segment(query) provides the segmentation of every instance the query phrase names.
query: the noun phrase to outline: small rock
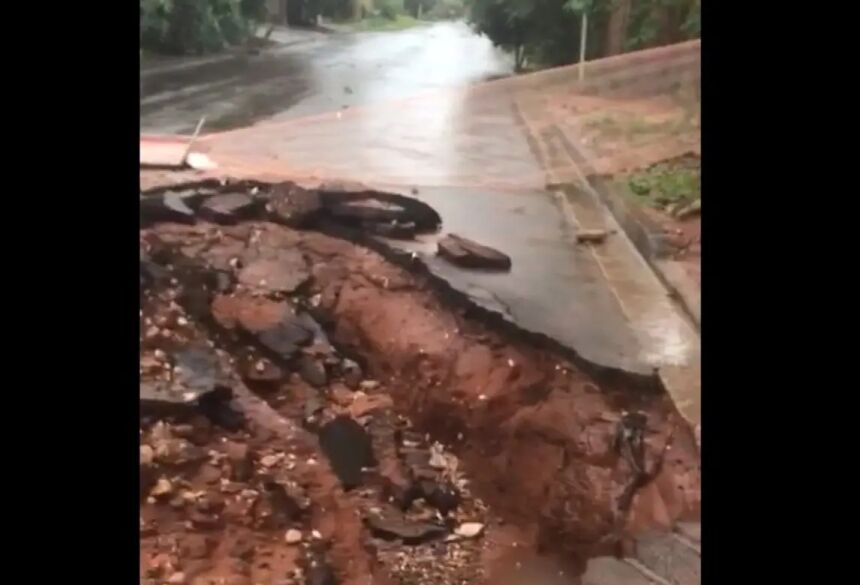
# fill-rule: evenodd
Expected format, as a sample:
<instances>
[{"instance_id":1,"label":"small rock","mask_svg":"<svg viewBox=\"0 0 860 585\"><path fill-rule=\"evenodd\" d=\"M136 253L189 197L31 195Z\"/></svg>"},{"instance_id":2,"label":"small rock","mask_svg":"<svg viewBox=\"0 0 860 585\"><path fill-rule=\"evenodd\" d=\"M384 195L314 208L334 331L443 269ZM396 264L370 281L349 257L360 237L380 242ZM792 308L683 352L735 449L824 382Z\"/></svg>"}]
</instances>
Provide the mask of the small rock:
<instances>
[{"instance_id":1,"label":"small rock","mask_svg":"<svg viewBox=\"0 0 860 585\"><path fill-rule=\"evenodd\" d=\"M359 387L363 374L359 364L352 360L345 358L341 364L341 370L345 384L352 389L355 389Z\"/></svg>"},{"instance_id":2,"label":"small rock","mask_svg":"<svg viewBox=\"0 0 860 585\"><path fill-rule=\"evenodd\" d=\"M480 535L484 529L484 524L476 522L468 522L460 525L455 529L455 534L464 538L474 538Z\"/></svg>"},{"instance_id":3,"label":"small rock","mask_svg":"<svg viewBox=\"0 0 860 585\"><path fill-rule=\"evenodd\" d=\"M177 572L170 576L166 583L173 585L182 585L186 583L186 578L185 574L181 572Z\"/></svg>"},{"instance_id":4,"label":"small rock","mask_svg":"<svg viewBox=\"0 0 860 585\"><path fill-rule=\"evenodd\" d=\"M433 450L429 461L429 465L435 469L442 470L447 467L447 463L446 459L443 454Z\"/></svg>"},{"instance_id":5,"label":"small rock","mask_svg":"<svg viewBox=\"0 0 860 585\"><path fill-rule=\"evenodd\" d=\"M285 375L282 369L268 360L264 359L259 359L249 363L242 370L245 379L250 383L256 383L261 385L265 385L268 389L273 389L277 388L277 384L283 379Z\"/></svg>"},{"instance_id":6,"label":"small rock","mask_svg":"<svg viewBox=\"0 0 860 585\"><path fill-rule=\"evenodd\" d=\"M283 458L283 454L273 454L264 456L260 460L260 462L264 467L269 468L276 466Z\"/></svg>"},{"instance_id":7,"label":"small rock","mask_svg":"<svg viewBox=\"0 0 860 585\"><path fill-rule=\"evenodd\" d=\"M153 488L150 493L151 496L157 498L162 498L172 494L174 488L171 482L165 478L160 478L156 484Z\"/></svg>"},{"instance_id":8,"label":"small rock","mask_svg":"<svg viewBox=\"0 0 860 585\"><path fill-rule=\"evenodd\" d=\"M140 465L145 466L153 465L154 457L155 453L152 447L148 445L140 445Z\"/></svg>"},{"instance_id":9,"label":"small rock","mask_svg":"<svg viewBox=\"0 0 860 585\"><path fill-rule=\"evenodd\" d=\"M327 372L323 364L309 356L302 356L300 367L300 375L305 381L315 387L319 388L323 387L327 384L328 380Z\"/></svg>"},{"instance_id":10,"label":"small rock","mask_svg":"<svg viewBox=\"0 0 860 585\"><path fill-rule=\"evenodd\" d=\"M263 346L279 355L283 359L287 360L291 359L301 346L311 341L314 333L306 327L302 319L292 314L287 314L278 324L259 333L257 337Z\"/></svg>"},{"instance_id":11,"label":"small rock","mask_svg":"<svg viewBox=\"0 0 860 585\"><path fill-rule=\"evenodd\" d=\"M380 385L379 381L371 380L365 380L360 383L360 388L363 390L373 390L377 389Z\"/></svg>"},{"instance_id":12,"label":"small rock","mask_svg":"<svg viewBox=\"0 0 860 585\"><path fill-rule=\"evenodd\" d=\"M410 493L417 497L423 498L427 503L435 508L444 516L458 507L461 501L461 496L456 487L449 483L439 483L434 480L421 480L413 488Z\"/></svg>"},{"instance_id":13,"label":"small rock","mask_svg":"<svg viewBox=\"0 0 860 585\"><path fill-rule=\"evenodd\" d=\"M589 230L581 230L577 232L576 237L578 243L602 243L610 233L605 230L595 229Z\"/></svg>"},{"instance_id":14,"label":"small rock","mask_svg":"<svg viewBox=\"0 0 860 585\"><path fill-rule=\"evenodd\" d=\"M675 214L676 218L683 220L692 217L696 215L701 214L701 199L697 199L685 207L678 210Z\"/></svg>"},{"instance_id":15,"label":"small rock","mask_svg":"<svg viewBox=\"0 0 860 585\"><path fill-rule=\"evenodd\" d=\"M302 541L303 536L300 530L294 529L290 529L286 532L285 539L288 544L293 545L298 543Z\"/></svg>"},{"instance_id":16,"label":"small rock","mask_svg":"<svg viewBox=\"0 0 860 585\"><path fill-rule=\"evenodd\" d=\"M330 390L330 396L333 402L342 407L347 407L353 403L354 393L344 385L335 383Z\"/></svg>"}]
</instances>

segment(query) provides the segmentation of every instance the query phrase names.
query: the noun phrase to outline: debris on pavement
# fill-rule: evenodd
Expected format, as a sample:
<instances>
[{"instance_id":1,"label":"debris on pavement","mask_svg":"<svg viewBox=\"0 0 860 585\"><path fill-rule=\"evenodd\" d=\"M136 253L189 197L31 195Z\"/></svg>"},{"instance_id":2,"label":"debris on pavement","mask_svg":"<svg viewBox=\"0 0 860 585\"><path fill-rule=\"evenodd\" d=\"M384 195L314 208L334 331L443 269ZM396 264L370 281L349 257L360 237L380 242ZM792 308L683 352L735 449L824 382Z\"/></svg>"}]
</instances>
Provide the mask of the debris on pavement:
<instances>
[{"instance_id":1,"label":"debris on pavement","mask_svg":"<svg viewBox=\"0 0 860 585\"><path fill-rule=\"evenodd\" d=\"M450 234L439 240L437 253L450 262L461 267L507 271L511 269L511 261L510 257L499 251L454 234Z\"/></svg>"},{"instance_id":2,"label":"debris on pavement","mask_svg":"<svg viewBox=\"0 0 860 585\"><path fill-rule=\"evenodd\" d=\"M576 236L577 243L589 243L598 244L603 242L612 232L600 229L588 229L577 231Z\"/></svg>"}]
</instances>

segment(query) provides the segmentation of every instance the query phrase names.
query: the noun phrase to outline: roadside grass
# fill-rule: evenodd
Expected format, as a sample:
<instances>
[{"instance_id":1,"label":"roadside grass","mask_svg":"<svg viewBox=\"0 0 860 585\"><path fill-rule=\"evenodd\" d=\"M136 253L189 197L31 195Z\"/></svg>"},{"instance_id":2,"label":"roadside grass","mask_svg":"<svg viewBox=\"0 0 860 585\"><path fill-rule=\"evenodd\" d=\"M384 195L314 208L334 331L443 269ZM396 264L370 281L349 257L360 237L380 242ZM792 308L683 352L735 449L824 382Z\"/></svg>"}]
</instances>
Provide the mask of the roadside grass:
<instances>
[{"instance_id":1,"label":"roadside grass","mask_svg":"<svg viewBox=\"0 0 860 585\"><path fill-rule=\"evenodd\" d=\"M622 192L628 193L636 202L652 208L668 211L689 205L701 197L701 171L699 156L689 155L656 164L646 169L626 174L616 178L623 188Z\"/></svg>"},{"instance_id":2,"label":"roadside grass","mask_svg":"<svg viewBox=\"0 0 860 585\"><path fill-rule=\"evenodd\" d=\"M623 139L632 144L653 138L658 135L667 135L676 136L686 133L698 131L699 125L698 117L692 116L685 112L668 120L658 121L649 121L640 117L621 114L612 115L608 114L601 114L596 117L586 120L584 124L585 128L598 133L601 137L609 139Z\"/></svg>"}]
</instances>

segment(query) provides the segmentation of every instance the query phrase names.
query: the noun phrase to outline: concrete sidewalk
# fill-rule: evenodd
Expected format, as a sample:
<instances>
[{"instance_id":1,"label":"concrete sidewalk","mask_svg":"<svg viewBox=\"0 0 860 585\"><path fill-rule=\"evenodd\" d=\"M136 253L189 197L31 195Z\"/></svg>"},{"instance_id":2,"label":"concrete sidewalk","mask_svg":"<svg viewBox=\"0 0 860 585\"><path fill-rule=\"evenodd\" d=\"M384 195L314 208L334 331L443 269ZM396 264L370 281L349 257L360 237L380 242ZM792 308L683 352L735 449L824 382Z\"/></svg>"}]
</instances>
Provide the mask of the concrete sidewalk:
<instances>
[{"instance_id":1,"label":"concrete sidewalk","mask_svg":"<svg viewBox=\"0 0 860 585\"><path fill-rule=\"evenodd\" d=\"M701 319L700 287L681 265L665 255L664 235L661 228L625 196L609 177L689 154L700 154L701 143L696 109L696 94L700 72L701 47L698 41L606 59L588 64L586 80L581 82L572 67L553 72L552 84L524 86L515 99L517 111L536 156L545 170L548 186L576 185L594 192L612 213L616 221L698 329Z\"/></svg>"}]
</instances>

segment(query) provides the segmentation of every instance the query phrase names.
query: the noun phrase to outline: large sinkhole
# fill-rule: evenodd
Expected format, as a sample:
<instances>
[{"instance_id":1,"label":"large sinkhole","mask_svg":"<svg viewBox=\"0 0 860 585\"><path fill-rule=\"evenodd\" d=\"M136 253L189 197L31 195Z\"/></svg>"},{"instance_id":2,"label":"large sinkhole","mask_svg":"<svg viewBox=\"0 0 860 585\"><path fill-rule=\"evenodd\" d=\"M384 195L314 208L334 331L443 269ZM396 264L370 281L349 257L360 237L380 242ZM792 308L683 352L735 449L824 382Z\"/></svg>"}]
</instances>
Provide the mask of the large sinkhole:
<instances>
[{"instance_id":1,"label":"large sinkhole","mask_svg":"<svg viewBox=\"0 0 860 585\"><path fill-rule=\"evenodd\" d=\"M699 517L699 457L691 431L656 383L590 365L553 340L518 329L426 269L420 258L385 243L444 230L444 219L426 204L397 194L308 190L292 184L211 181L151 191L141 195L140 264L141 580L164 583L578 583L591 558L623 558L640 537Z\"/></svg>"}]
</instances>

